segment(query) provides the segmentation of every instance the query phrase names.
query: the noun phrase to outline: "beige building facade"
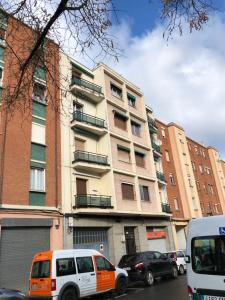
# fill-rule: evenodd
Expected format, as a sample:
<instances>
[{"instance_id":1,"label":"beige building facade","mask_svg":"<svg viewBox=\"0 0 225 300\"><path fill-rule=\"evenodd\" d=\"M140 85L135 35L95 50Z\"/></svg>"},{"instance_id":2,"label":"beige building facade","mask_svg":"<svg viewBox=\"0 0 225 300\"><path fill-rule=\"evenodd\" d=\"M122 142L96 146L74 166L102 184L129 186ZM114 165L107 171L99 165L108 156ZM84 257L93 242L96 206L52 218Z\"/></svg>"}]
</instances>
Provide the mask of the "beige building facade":
<instances>
[{"instance_id":1,"label":"beige building facade","mask_svg":"<svg viewBox=\"0 0 225 300\"><path fill-rule=\"evenodd\" d=\"M162 206L160 200L152 147L143 96L139 88L138 88L105 65L101 64L91 71L61 53L61 83L69 92L62 95L61 133L62 139L62 210L65 215L64 240L64 248L95 248L111 259L114 263L118 263L122 255L130 253L152 249L166 251L174 248L170 223L170 213L162 210Z\"/></svg>"}]
</instances>

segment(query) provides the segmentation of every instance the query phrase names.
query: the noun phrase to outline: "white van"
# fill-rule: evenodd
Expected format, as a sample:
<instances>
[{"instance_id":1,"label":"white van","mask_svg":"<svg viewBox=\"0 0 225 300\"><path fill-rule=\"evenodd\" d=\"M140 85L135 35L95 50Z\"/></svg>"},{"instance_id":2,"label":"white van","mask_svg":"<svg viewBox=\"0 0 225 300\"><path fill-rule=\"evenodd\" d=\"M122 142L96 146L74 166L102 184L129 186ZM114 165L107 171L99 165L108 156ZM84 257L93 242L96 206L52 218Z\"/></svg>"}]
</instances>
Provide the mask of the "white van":
<instances>
[{"instance_id":1,"label":"white van","mask_svg":"<svg viewBox=\"0 0 225 300\"><path fill-rule=\"evenodd\" d=\"M64 250L40 252L35 255L33 260L30 274L28 299L47 299L45 298L56 300L76 300L88 296L98 294L112 290L116 290L120 295L126 291L128 274L125 270L113 266L102 254L95 250L83 249L73 250Z\"/></svg>"},{"instance_id":2,"label":"white van","mask_svg":"<svg viewBox=\"0 0 225 300\"><path fill-rule=\"evenodd\" d=\"M225 300L225 216L213 216L209 217L199 218L190 221L189 225L187 243L186 261L187 265L187 274L189 299L200 300Z\"/></svg>"}]
</instances>

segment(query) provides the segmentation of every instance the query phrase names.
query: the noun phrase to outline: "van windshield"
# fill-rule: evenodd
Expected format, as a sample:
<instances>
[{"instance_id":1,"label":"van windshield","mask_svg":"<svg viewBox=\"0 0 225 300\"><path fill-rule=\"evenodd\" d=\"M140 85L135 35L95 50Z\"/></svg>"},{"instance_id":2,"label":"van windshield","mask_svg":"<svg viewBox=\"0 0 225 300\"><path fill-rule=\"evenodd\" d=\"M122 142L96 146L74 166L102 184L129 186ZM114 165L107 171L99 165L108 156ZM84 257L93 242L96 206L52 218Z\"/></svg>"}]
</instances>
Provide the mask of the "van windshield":
<instances>
[{"instance_id":1,"label":"van windshield","mask_svg":"<svg viewBox=\"0 0 225 300\"><path fill-rule=\"evenodd\" d=\"M44 261L37 261L33 263L32 272L31 277L34 278L49 278L50 276L50 261L48 260Z\"/></svg>"},{"instance_id":2,"label":"van windshield","mask_svg":"<svg viewBox=\"0 0 225 300\"><path fill-rule=\"evenodd\" d=\"M206 237L200 237L192 239L192 266L193 270L197 273L204 274L221 275L225 275L225 236L210 236Z\"/></svg>"}]
</instances>

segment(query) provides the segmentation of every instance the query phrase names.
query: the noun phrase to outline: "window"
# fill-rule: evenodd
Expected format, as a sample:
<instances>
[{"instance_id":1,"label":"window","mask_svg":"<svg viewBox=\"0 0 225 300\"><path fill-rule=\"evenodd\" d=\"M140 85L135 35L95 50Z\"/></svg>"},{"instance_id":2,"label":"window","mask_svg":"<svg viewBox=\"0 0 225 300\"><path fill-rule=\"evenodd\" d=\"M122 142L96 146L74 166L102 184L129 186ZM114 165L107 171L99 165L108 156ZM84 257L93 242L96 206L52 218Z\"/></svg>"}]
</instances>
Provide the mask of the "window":
<instances>
[{"instance_id":1,"label":"window","mask_svg":"<svg viewBox=\"0 0 225 300\"><path fill-rule=\"evenodd\" d=\"M97 269L99 271L106 270L110 271L114 270L114 267L110 264L111 263L104 258L105 257L99 256L95 258Z\"/></svg>"},{"instance_id":2,"label":"window","mask_svg":"<svg viewBox=\"0 0 225 300\"><path fill-rule=\"evenodd\" d=\"M4 68L0 67L0 83L2 83L3 75L3 69Z\"/></svg>"},{"instance_id":3,"label":"window","mask_svg":"<svg viewBox=\"0 0 225 300\"><path fill-rule=\"evenodd\" d=\"M118 160L128 163L130 163L130 151L129 149L118 145L117 147L118 151Z\"/></svg>"},{"instance_id":4,"label":"window","mask_svg":"<svg viewBox=\"0 0 225 300\"><path fill-rule=\"evenodd\" d=\"M49 278L50 276L50 261L48 260L43 260L45 261L40 261L34 262L34 263L32 267L32 273L31 277L34 278Z\"/></svg>"},{"instance_id":5,"label":"window","mask_svg":"<svg viewBox=\"0 0 225 300\"><path fill-rule=\"evenodd\" d=\"M195 197L192 197L192 201L194 210L198 210L198 209Z\"/></svg>"},{"instance_id":6,"label":"window","mask_svg":"<svg viewBox=\"0 0 225 300\"><path fill-rule=\"evenodd\" d=\"M0 46L0 60L3 61L4 61L4 48Z\"/></svg>"},{"instance_id":7,"label":"window","mask_svg":"<svg viewBox=\"0 0 225 300\"><path fill-rule=\"evenodd\" d=\"M140 167L144 168L145 166L145 154L141 153L135 151L135 156L136 164L139 168Z\"/></svg>"},{"instance_id":8,"label":"window","mask_svg":"<svg viewBox=\"0 0 225 300\"><path fill-rule=\"evenodd\" d=\"M61 258L63 259L58 259L56 260L57 276L62 276L76 274L76 270L74 260L74 258Z\"/></svg>"},{"instance_id":9,"label":"window","mask_svg":"<svg viewBox=\"0 0 225 300\"><path fill-rule=\"evenodd\" d=\"M163 138L165 138L166 134L165 136L165 129L163 128L161 128L161 133Z\"/></svg>"},{"instance_id":10,"label":"window","mask_svg":"<svg viewBox=\"0 0 225 300\"><path fill-rule=\"evenodd\" d=\"M110 87L111 85L111 94L116 97L122 99L122 89L118 87L111 83Z\"/></svg>"},{"instance_id":11,"label":"window","mask_svg":"<svg viewBox=\"0 0 225 300\"><path fill-rule=\"evenodd\" d=\"M169 151L166 150L165 153L166 161L169 162L170 160Z\"/></svg>"},{"instance_id":12,"label":"window","mask_svg":"<svg viewBox=\"0 0 225 300\"><path fill-rule=\"evenodd\" d=\"M43 86L39 84L35 83L34 82L33 90L33 94L32 99L41 103L46 103L46 88Z\"/></svg>"},{"instance_id":13,"label":"window","mask_svg":"<svg viewBox=\"0 0 225 300\"><path fill-rule=\"evenodd\" d=\"M0 27L0 41L4 41L5 39L6 30L5 29Z\"/></svg>"},{"instance_id":14,"label":"window","mask_svg":"<svg viewBox=\"0 0 225 300\"><path fill-rule=\"evenodd\" d=\"M45 162L46 158L46 147L42 145L34 143L31 143L31 159L37 161Z\"/></svg>"},{"instance_id":15,"label":"window","mask_svg":"<svg viewBox=\"0 0 225 300\"><path fill-rule=\"evenodd\" d=\"M78 111L82 112L83 110L83 105L81 103L74 101L73 104L73 111Z\"/></svg>"},{"instance_id":16,"label":"window","mask_svg":"<svg viewBox=\"0 0 225 300\"><path fill-rule=\"evenodd\" d=\"M176 211L180 210L179 209L179 207L178 203L177 198L172 199L174 200L174 206Z\"/></svg>"},{"instance_id":17,"label":"window","mask_svg":"<svg viewBox=\"0 0 225 300\"><path fill-rule=\"evenodd\" d=\"M209 184L208 185L208 190L209 194L213 195L214 193L213 186Z\"/></svg>"},{"instance_id":18,"label":"window","mask_svg":"<svg viewBox=\"0 0 225 300\"><path fill-rule=\"evenodd\" d=\"M200 183L201 182L197 181L196 180L197 190L198 190L202 189L200 187Z\"/></svg>"},{"instance_id":19,"label":"window","mask_svg":"<svg viewBox=\"0 0 225 300\"><path fill-rule=\"evenodd\" d=\"M203 157L205 157L205 153L203 149L202 152Z\"/></svg>"},{"instance_id":20,"label":"window","mask_svg":"<svg viewBox=\"0 0 225 300\"><path fill-rule=\"evenodd\" d=\"M117 113L119 112L114 112L114 125L119 128L123 130L127 130L127 117L122 115L122 114Z\"/></svg>"},{"instance_id":21,"label":"window","mask_svg":"<svg viewBox=\"0 0 225 300\"><path fill-rule=\"evenodd\" d=\"M195 162L192 162L192 166L194 171L196 170L196 166Z\"/></svg>"},{"instance_id":22,"label":"window","mask_svg":"<svg viewBox=\"0 0 225 300\"><path fill-rule=\"evenodd\" d=\"M148 186L141 186L140 184L139 189L140 187L140 192L141 200L144 201L150 201Z\"/></svg>"},{"instance_id":23,"label":"window","mask_svg":"<svg viewBox=\"0 0 225 300\"><path fill-rule=\"evenodd\" d=\"M211 172L210 168L207 168L207 174L210 175L210 170Z\"/></svg>"},{"instance_id":24,"label":"window","mask_svg":"<svg viewBox=\"0 0 225 300\"><path fill-rule=\"evenodd\" d=\"M203 174L204 173L203 168L203 166L201 165L199 165L199 169L201 174Z\"/></svg>"},{"instance_id":25,"label":"window","mask_svg":"<svg viewBox=\"0 0 225 300\"><path fill-rule=\"evenodd\" d=\"M94 270L93 264L92 257L77 257L76 260L77 265L78 273L84 273L93 272Z\"/></svg>"},{"instance_id":26,"label":"window","mask_svg":"<svg viewBox=\"0 0 225 300\"><path fill-rule=\"evenodd\" d=\"M194 187L192 185L191 178L189 178L188 177L189 187Z\"/></svg>"},{"instance_id":27,"label":"window","mask_svg":"<svg viewBox=\"0 0 225 300\"><path fill-rule=\"evenodd\" d=\"M217 275L225 275L225 236L222 235L218 236L210 236L194 238L192 241L192 267L194 272L202 274Z\"/></svg>"},{"instance_id":28,"label":"window","mask_svg":"<svg viewBox=\"0 0 225 300\"><path fill-rule=\"evenodd\" d=\"M140 131L141 125L133 121L131 121L131 126L132 134L140 137Z\"/></svg>"},{"instance_id":29,"label":"window","mask_svg":"<svg viewBox=\"0 0 225 300\"><path fill-rule=\"evenodd\" d=\"M34 168L32 167L30 170L30 190L41 191L45 191L45 171L44 169Z\"/></svg>"},{"instance_id":30,"label":"window","mask_svg":"<svg viewBox=\"0 0 225 300\"><path fill-rule=\"evenodd\" d=\"M170 184L173 185L175 185L175 182L174 177L172 173L170 173L169 176L170 180Z\"/></svg>"},{"instance_id":31,"label":"window","mask_svg":"<svg viewBox=\"0 0 225 300\"><path fill-rule=\"evenodd\" d=\"M121 184L122 194L122 198L128 200L134 200L134 186L131 184L123 183Z\"/></svg>"},{"instance_id":32,"label":"window","mask_svg":"<svg viewBox=\"0 0 225 300\"><path fill-rule=\"evenodd\" d=\"M34 70L34 75L35 77L44 81L46 80L46 73L45 69L39 66L36 66Z\"/></svg>"},{"instance_id":33,"label":"window","mask_svg":"<svg viewBox=\"0 0 225 300\"><path fill-rule=\"evenodd\" d=\"M134 107L135 107L136 100L135 96L131 95L132 94L127 93L127 97L129 106Z\"/></svg>"}]
</instances>

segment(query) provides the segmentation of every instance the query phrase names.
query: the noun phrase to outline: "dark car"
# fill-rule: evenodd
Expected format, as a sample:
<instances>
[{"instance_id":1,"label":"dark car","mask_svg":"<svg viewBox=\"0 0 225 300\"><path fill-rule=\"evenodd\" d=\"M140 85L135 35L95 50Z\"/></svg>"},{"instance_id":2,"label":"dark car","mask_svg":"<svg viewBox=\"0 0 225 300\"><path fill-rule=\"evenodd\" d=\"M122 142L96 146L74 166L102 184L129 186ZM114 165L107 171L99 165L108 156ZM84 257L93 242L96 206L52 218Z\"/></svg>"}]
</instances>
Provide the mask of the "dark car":
<instances>
[{"instance_id":1,"label":"dark car","mask_svg":"<svg viewBox=\"0 0 225 300\"><path fill-rule=\"evenodd\" d=\"M6 289L4 288L0 288L0 300L23 300L25 299L25 295L21 292L17 290Z\"/></svg>"},{"instance_id":2,"label":"dark car","mask_svg":"<svg viewBox=\"0 0 225 300\"><path fill-rule=\"evenodd\" d=\"M162 253L155 251L147 251L145 252L141 252L133 254L127 255L122 256L118 266L124 269L128 272L129 280L132 281L143 281L147 286L151 286L153 284L156 277L166 277L177 278L178 274L176 263Z\"/></svg>"}]
</instances>

